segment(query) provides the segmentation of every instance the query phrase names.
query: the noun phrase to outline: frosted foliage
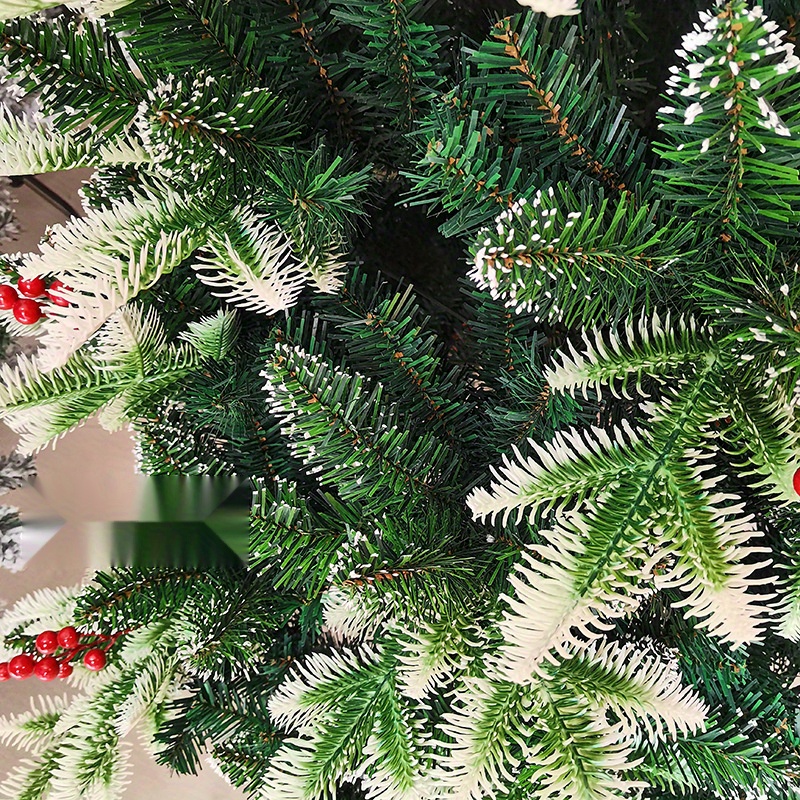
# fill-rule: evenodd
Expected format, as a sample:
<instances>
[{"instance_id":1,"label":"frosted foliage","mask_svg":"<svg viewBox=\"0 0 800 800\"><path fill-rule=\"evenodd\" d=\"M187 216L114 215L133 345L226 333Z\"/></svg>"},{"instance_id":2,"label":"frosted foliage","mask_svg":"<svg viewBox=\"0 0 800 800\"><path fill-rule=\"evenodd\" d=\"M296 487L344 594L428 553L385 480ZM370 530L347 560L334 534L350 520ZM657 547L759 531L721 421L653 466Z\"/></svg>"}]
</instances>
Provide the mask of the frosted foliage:
<instances>
[{"instance_id":1,"label":"frosted foliage","mask_svg":"<svg viewBox=\"0 0 800 800\"><path fill-rule=\"evenodd\" d=\"M48 244L41 245L42 255L29 255L21 272L24 278L53 273L71 288L69 307L51 306L42 331L42 345L37 356L39 366L44 370L51 370L64 365L72 354L88 341L115 312L187 258L206 238L204 231L187 222L186 198L166 189L159 197L147 195L128 201L117 201L112 208L91 211L86 217L53 227Z\"/></svg>"},{"instance_id":2,"label":"frosted foliage","mask_svg":"<svg viewBox=\"0 0 800 800\"><path fill-rule=\"evenodd\" d=\"M521 5L526 6L535 12L542 13L549 17L566 16L573 16L580 13L577 0L517 0Z\"/></svg>"},{"instance_id":3,"label":"frosted foliage","mask_svg":"<svg viewBox=\"0 0 800 800\"><path fill-rule=\"evenodd\" d=\"M79 586L54 589L41 589L21 599L0 617L0 641L11 632L18 629L27 634L35 634L48 629L57 630L64 626L72 623L76 599L81 591ZM5 660L19 651L0 647L0 660Z\"/></svg>"},{"instance_id":4,"label":"frosted foliage","mask_svg":"<svg viewBox=\"0 0 800 800\"><path fill-rule=\"evenodd\" d=\"M70 0L64 3L56 2L52 0L0 0L0 20L6 20L18 17L26 17L39 12L47 12L55 9L62 4L72 8L81 9L90 16L98 16L111 13L129 4L132 0Z\"/></svg>"},{"instance_id":5,"label":"frosted foliage","mask_svg":"<svg viewBox=\"0 0 800 800\"><path fill-rule=\"evenodd\" d=\"M388 613L388 609L382 604L379 598L368 591L346 590L333 584L323 597L323 611L326 627L332 632L346 639L369 638L375 633Z\"/></svg>"}]
</instances>

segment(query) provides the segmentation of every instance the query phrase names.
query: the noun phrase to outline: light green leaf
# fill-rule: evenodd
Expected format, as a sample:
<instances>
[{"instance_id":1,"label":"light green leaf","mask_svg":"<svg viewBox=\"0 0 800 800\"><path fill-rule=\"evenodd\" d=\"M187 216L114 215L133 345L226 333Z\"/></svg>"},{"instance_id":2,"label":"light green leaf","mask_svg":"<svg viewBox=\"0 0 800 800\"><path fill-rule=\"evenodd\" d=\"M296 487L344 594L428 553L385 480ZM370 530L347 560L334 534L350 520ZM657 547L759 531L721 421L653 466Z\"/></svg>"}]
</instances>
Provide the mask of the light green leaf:
<instances>
[{"instance_id":1,"label":"light green leaf","mask_svg":"<svg viewBox=\"0 0 800 800\"><path fill-rule=\"evenodd\" d=\"M189 330L183 333L181 337L199 351L202 357L218 361L222 361L233 348L239 333L239 320L237 314L231 310L220 310L216 314L188 324Z\"/></svg>"},{"instance_id":2,"label":"light green leaf","mask_svg":"<svg viewBox=\"0 0 800 800\"><path fill-rule=\"evenodd\" d=\"M85 135L78 137L68 132L63 132L46 127L42 122L30 123L11 115L4 107L0 106L0 171L6 176L38 174L42 173L101 165L130 164L145 164L151 159L138 142L126 137L103 138L102 134L92 137Z\"/></svg>"}]
</instances>

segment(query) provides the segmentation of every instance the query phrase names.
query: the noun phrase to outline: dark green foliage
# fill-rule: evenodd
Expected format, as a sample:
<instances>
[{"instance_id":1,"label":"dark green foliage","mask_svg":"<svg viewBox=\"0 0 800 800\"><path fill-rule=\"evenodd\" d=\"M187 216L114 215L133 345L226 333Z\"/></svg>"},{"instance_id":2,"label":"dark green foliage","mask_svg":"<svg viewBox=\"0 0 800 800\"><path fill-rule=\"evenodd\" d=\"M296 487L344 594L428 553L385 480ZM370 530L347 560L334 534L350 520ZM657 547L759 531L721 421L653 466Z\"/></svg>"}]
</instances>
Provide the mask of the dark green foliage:
<instances>
[{"instance_id":1,"label":"dark green foliage","mask_svg":"<svg viewBox=\"0 0 800 800\"><path fill-rule=\"evenodd\" d=\"M97 127L105 129L106 135L122 132L126 125L130 124L148 85L156 82L145 61L136 65L144 75L144 84L132 71L119 42L101 29L100 23L82 20L82 35L73 35L75 22L70 15L52 21L33 17L3 22L1 34L7 61L13 74L22 76L29 91L40 90L49 106L58 110L53 121L62 129L76 128L90 118Z\"/></svg>"},{"instance_id":2,"label":"dark green foliage","mask_svg":"<svg viewBox=\"0 0 800 800\"><path fill-rule=\"evenodd\" d=\"M253 475L258 474L272 475L280 473L288 458L285 445L279 438L276 424L266 414L259 390L263 382L256 369L255 352L239 351L237 362L223 365L210 365L200 373L196 373L173 389L172 402L185 403L178 411L168 407L163 423L170 425L170 417L180 426L185 426L185 431L179 427L171 433L173 445L179 448L196 440L207 443L205 452L228 467L219 467L230 473ZM151 430L152 424L148 421L142 425L143 432ZM152 462L143 458L142 462L146 467ZM209 471L213 470L213 462L209 462ZM190 386L191 392L185 390Z\"/></svg>"},{"instance_id":3,"label":"dark green foliage","mask_svg":"<svg viewBox=\"0 0 800 800\"><path fill-rule=\"evenodd\" d=\"M190 173L195 178L202 176L208 181L212 172L221 172L221 165L235 164L232 171L239 182L256 180L263 157L274 159L290 153L290 141L297 138L299 127L286 107L285 100L268 89L240 79L215 76L193 71L182 75L168 77L151 90L137 110L137 126L140 134L154 151L156 163L171 160L178 151L187 162ZM174 171L167 169L167 175L171 176ZM222 162L214 169L214 161Z\"/></svg>"},{"instance_id":4,"label":"dark green foliage","mask_svg":"<svg viewBox=\"0 0 800 800\"><path fill-rule=\"evenodd\" d=\"M532 316L515 313L485 291L474 289L465 282L463 288L468 297L469 321L463 332L462 357L473 371L471 381L474 394L490 409L487 416L490 433L486 437L491 447L497 446L498 453L512 444L525 450L528 438L538 441L547 441L557 429L577 421L579 417L588 423L592 416L582 414L579 406L571 396L552 393L544 378L542 368L559 337L555 329L544 333L534 324Z\"/></svg>"},{"instance_id":5,"label":"dark green foliage","mask_svg":"<svg viewBox=\"0 0 800 800\"><path fill-rule=\"evenodd\" d=\"M579 75L573 55L577 42L574 29L556 37L548 25L540 32L534 16L526 15L503 19L492 28L490 37L477 49L467 51L462 85L440 100L431 116L420 121L417 136L421 160L412 177L414 203L425 203L455 214L441 228L448 235L471 233L510 206L515 198L524 197L559 180L579 181L586 175L613 192L635 191L640 198L647 190L644 169L645 146L624 116L624 110L603 96L591 71Z\"/></svg>"},{"instance_id":6,"label":"dark green foliage","mask_svg":"<svg viewBox=\"0 0 800 800\"><path fill-rule=\"evenodd\" d=\"M165 73L188 69L209 74L231 73L238 80L278 91L291 111L302 109L308 134L324 133L340 144L348 142L367 149L369 158L386 158L405 149L401 136L432 99L442 71L440 49L445 33L418 19L423 3L375 2L329 4L315 0L237 0L223 4L209 0L177 0L169 3L140 0L119 11L110 22L114 32L154 69Z\"/></svg>"},{"instance_id":7,"label":"dark green foliage","mask_svg":"<svg viewBox=\"0 0 800 800\"><path fill-rule=\"evenodd\" d=\"M339 558L329 577L333 584L369 594L376 598L386 596L395 613L407 616L410 620L438 618L455 614L462 608L471 606L481 593L483 558L480 547L465 538L459 528L463 522L459 513L451 509L433 507L426 512L411 511L397 517L393 515L372 520L364 519L358 520L360 530L352 537L351 546L340 551Z\"/></svg>"},{"instance_id":8,"label":"dark green foliage","mask_svg":"<svg viewBox=\"0 0 800 800\"><path fill-rule=\"evenodd\" d=\"M776 635L798 636L786 610L800 583L800 547L794 500L800 287L797 277L798 170L796 77L774 71L780 54L764 52L757 23L741 22L743 1L719 2L713 11L760 59L731 68L725 41L691 47L673 82L654 147L636 126L649 124L663 60L652 46L676 34L657 22L701 3L685 0L666 10L635 0L583 0L581 17L554 19L497 5L409 0L136 0L99 25L70 11L57 21L36 18L4 24L4 54L29 91L38 86L57 131L126 133L145 156L102 166L83 194L92 210L153 203L152 230L103 227L86 260L139 258L164 228L193 238L136 301L159 312L169 344L227 308L224 277L239 269L255 299L197 347L200 357L129 403L142 471L151 474L239 475L253 480L249 564L237 570L119 569L99 574L68 607L82 630L154 637L153 687L126 663L92 712L105 715L95 769L109 772L118 697L153 689L147 720L163 765L193 774L206 753L237 788L267 797L331 798L428 797L421 771L457 776L441 795L594 799L627 796L622 780L647 780L647 800L691 800L755 789L771 800L797 797L798 703L792 684L800 667L800 648ZM57 758L45 747L42 766L26 777L30 798L50 780ZM695 90L697 60L713 56L725 81ZM31 650L36 615L11 629L5 643ZM775 0L766 6L796 35L797 3ZM83 392L107 373L93 365L75 379ZM538 654L517 657L552 617ZM273 235L288 247L273 263L263 244ZM171 192L181 201L159 220L158 203ZM781 561L774 569L762 563L750 540ZM454 283L467 270L472 281L459 297ZM404 281L412 271L424 284L418 295ZM783 621L763 633L767 608ZM777 574L784 605L770 607ZM780 121L763 112L768 94ZM295 260L308 271L295 287Z\"/></svg>"},{"instance_id":9,"label":"dark green foliage","mask_svg":"<svg viewBox=\"0 0 800 800\"><path fill-rule=\"evenodd\" d=\"M277 424L267 416L261 391L263 384L259 352L263 339L272 328L272 321L249 315L245 320L235 350L221 363L210 361L173 386L163 404L151 406L151 413L136 420L134 424L138 433L139 461L144 471L150 474L210 474L275 475L282 471L288 457L286 447L278 435ZM147 300L162 311L162 316L172 336L180 333L189 322L210 314L223 305L200 286L193 272L188 266L178 270L148 293Z\"/></svg>"},{"instance_id":10,"label":"dark green foliage","mask_svg":"<svg viewBox=\"0 0 800 800\"><path fill-rule=\"evenodd\" d=\"M199 571L144 572L136 570L125 569L97 574L94 581L82 595L76 610L76 621L81 624L95 626L101 623L104 630L110 633L136 625L147 625L170 616L180 610L195 591L197 586L204 582L205 575ZM214 578L214 583L219 587L218 578Z\"/></svg>"},{"instance_id":11,"label":"dark green foliage","mask_svg":"<svg viewBox=\"0 0 800 800\"><path fill-rule=\"evenodd\" d=\"M211 74L229 71L256 84L278 89L292 107L305 107L311 129L352 137L356 131L352 99L338 85L350 69L338 65L335 54L328 52L331 37L341 38L326 3L313 2L237 0L223 4L210 0L182 0L173 3L145 1L131 4L114 17L113 26L135 50L165 71L179 67L204 70Z\"/></svg>"},{"instance_id":12,"label":"dark green foliage","mask_svg":"<svg viewBox=\"0 0 800 800\"><path fill-rule=\"evenodd\" d=\"M659 173L662 178L658 190L681 216L696 219L701 215L714 229L703 234L707 241L716 236L721 248L747 252L747 241L757 249L770 247L769 240L792 238L800 213L796 135L799 108L791 86L797 65L792 54L786 53L768 39L767 18L751 15L744 1L721 4L704 26L705 31L722 34L708 42L687 43L686 64L673 75L660 116L665 139L655 147L670 169ZM780 65L777 70L762 68L761 59ZM724 65L732 61L738 65L735 74ZM732 40L732 50L727 50L726 41ZM697 93L703 93L702 101L697 103Z\"/></svg>"},{"instance_id":13,"label":"dark green foliage","mask_svg":"<svg viewBox=\"0 0 800 800\"><path fill-rule=\"evenodd\" d=\"M744 731L751 727L739 715L727 715L727 719L717 718L709 732L678 741L655 752L643 748L645 760L636 772L653 784L646 796L663 800L674 797L692 799L706 796L709 786L724 796L734 796L744 786L755 787L769 798L796 798L796 791L784 781L783 773L793 763L790 757L765 752L762 744L748 737Z\"/></svg>"},{"instance_id":14,"label":"dark green foliage","mask_svg":"<svg viewBox=\"0 0 800 800\"><path fill-rule=\"evenodd\" d=\"M290 349L279 344L266 372L270 387L270 410L282 423L293 455L320 475L323 485L332 483L334 476L337 490L342 497L352 499L372 497L378 508L402 501L401 490L432 497L442 497L451 487L458 466L445 442L432 434L422 433L416 436L404 426L397 408L385 399L382 384L372 386L357 374L346 373L299 350ZM315 414L296 415L293 410L295 403L313 407ZM317 450L316 443L324 443L325 451Z\"/></svg>"},{"instance_id":15,"label":"dark green foliage","mask_svg":"<svg viewBox=\"0 0 800 800\"><path fill-rule=\"evenodd\" d=\"M137 436L137 459L143 470L152 475L184 474L189 475L209 475L232 474L237 471L235 464L226 460L226 442L220 440L212 433L196 429L191 418L167 401L162 406L150 409L149 414L134 421L132 426Z\"/></svg>"},{"instance_id":16,"label":"dark green foliage","mask_svg":"<svg viewBox=\"0 0 800 800\"><path fill-rule=\"evenodd\" d=\"M211 742L210 753L235 785L253 791L271 756L286 736L270 722L267 706L271 693L285 677L295 658L307 650L311 642L318 641L320 633L319 606L315 603L306 604L299 614L293 614L281 621L276 620L274 607L262 604L267 598L257 595L268 583L250 580L249 591L237 595L240 604L251 603L252 620L233 613L234 628L221 619L207 638L217 649L224 646L224 640L251 639L254 625L268 628L278 621L278 626L267 642L262 635L263 644L250 675L214 679L196 682L188 695L173 702L168 720L159 730L155 742L160 745L158 760L180 773L197 773L200 755ZM241 660L234 655L230 665L240 672ZM205 618L205 609L197 608L201 617ZM260 611L267 615L255 621Z\"/></svg>"},{"instance_id":17,"label":"dark green foliage","mask_svg":"<svg viewBox=\"0 0 800 800\"><path fill-rule=\"evenodd\" d=\"M334 18L357 32L354 42L358 47L356 52L347 54L345 59L363 74L362 82L351 87L349 91L355 97L369 98L370 113L379 128L409 130L419 114L436 95L443 68L439 37L442 33L420 19L427 12L426 3L419 0L334 0L332 10ZM385 139L380 134L372 139L378 155Z\"/></svg>"},{"instance_id":18,"label":"dark green foliage","mask_svg":"<svg viewBox=\"0 0 800 800\"><path fill-rule=\"evenodd\" d=\"M586 325L614 322L617 318L657 304L660 308L668 303L669 267L691 258L689 225L675 225L665 217L658 203L651 206L636 202L626 195L610 199L602 192L583 191L579 197L565 185L546 193L539 191L529 201L522 199L495 220L495 225L480 230L470 251L475 266L469 276L481 287L516 311L533 314L534 323L549 319L573 328L579 319Z\"/></svg>"},{"instance_id":19,"label":"dark green foliage","mask_svg":"<svg viewBox=\"0 0 800 800\"><path fill-rule=\"evenodd\" d=\"M371 375L383 385L388 395L404 409L404 414L415 424L443 435L453 448L472 439L468 430L474 419L474 407L466 401L464 390L464 370L454 367L445 371L446 352L428 317L424 317L409 287L402 294L389 284L356 274L334 303L319 302L321 318L328 323L328 340L342 344L348 366Z\"/></svg>"},{"instance_id":20,"label":"dark green foliage","mask_svg":"<svg viewBox=\"0 0 800 800\"><path fill-rule=\"evenodd\" d=\"M309 501L298 493L297 488L282 481L263 483L255 493L251 519L250 552L250 566L258 570L268 570L273 573L276 587L303 590L308 597L316 597L325 585L332 562L345 536L345 520L336 511L344 508L331 498L326 498L331 508L312 509Z\"/></svg>"},{"instance_id":21,"label":"dark green foliage","mask_svg":"<svg viewBox=\"0 0 800 800\"><path fill-rule=\"evenodd\" d=\"M535 441L548 441L559 427L576 422L580 413L580 408L570 396L551 392L541 373L540 364L544 359L542 352L546 347L546 342L537 337L527 349L518 341L511 345L510 354L514 367L513 371L500 374L501 384L500 397L496 398L490 417L492 422L493 441L511 442L525 452L529 438Z\"/></svg>"},{"instance_id":22,"label":"dark green foliage","mask_svg":"<svg viewBox=\"0 0 800 800\"><path fill-rule=\"evenodd\" d=\"M295 596L279 594L267 583L252 575L239 581L212 580L198 583L181 610L181 615L188 621L184 624L191 628L191 648L184 656L189 669L202 676L225 678L245 674L262 661L269 652L274 631L282 630L299 608L301 600ZM210 626L208 619L214 619Z\"/></svg>"},{"instance_id":23,"label":"dark green foliage","mask_svg":"<svg viewBox=\"0 0 800 800\"><path fill-rule=\"evenodd\" d=\"M640 105L646 98L646 93L654 88L648 68L653 55L647 41L647 35L643 29L642 18L645 10L632 0L589 0L581 5L581 15L564 21L567 25L577 24L582 41L582 46L578 53L583 63L590 66L598 62L598 75L605 91L611 96L621 98L627 106Z\"/></svg>"},{"instance_id":24,"label":"dark green foliage","mask_svg":"<svg viewBox=\"0 0 800 800\"><path fill-rule=\"evenodd\" d=\"M339 155L333 156L321 146L311 153L295 151L273 159L262 171L263 190L257 195L258 200L293 238L298 244L298 248L311 262L321 257L320 244L337 249L348 242L356 227L357 215L364 214L359 204L368 184L369 167L357 168L352 158L344 158Z\"/></svg>"},{"instance_id":25,"label":"dark green foliage","mask_svg":"<svg viewBox=\"0 0 800 800\"><path fill-rule=\"evenodd\" d=\"M228 72L242 73L256 80L266 80L270 73L270 62L277 61L272 55L274 47L256 46L258 36L270 31L275 40L290 33L291 21L284 15L282 27L276 24L286 4L250 1L220 4L211 0L168 2L139 0L118 11L109 21L110 27L125 39L126 43L156 69L165 70L198 69L213 74ZM272 70L279 68L273 63Z\"/></svg>"},{"instance_id":26,"label":"dark green foliage","mask_svg":"<svg viewBox=\"0 0 800 800\"><path fill-rule=\"evenodd\" d=\"M742 786L753 786L770 798L795 797L797 790L787 772L791 772L800 743L800 735L795 724L799 705L791 686L797 674L797 646L770 633L761 645L734 650L695 630L681 614L668 612L666 606L670 599L678 599L677 593L667 590L643 606L642 612L624 634L629 637L640 635L651 636L654 646L676 648L683 675L704 695L713 713L706 731L655 749L645 744L641 750L644 762L639 769L641 776L654 785L647 795L656 798L696 798L710 786L725 796L733 794Z\"/></svg>"}]
</instances>

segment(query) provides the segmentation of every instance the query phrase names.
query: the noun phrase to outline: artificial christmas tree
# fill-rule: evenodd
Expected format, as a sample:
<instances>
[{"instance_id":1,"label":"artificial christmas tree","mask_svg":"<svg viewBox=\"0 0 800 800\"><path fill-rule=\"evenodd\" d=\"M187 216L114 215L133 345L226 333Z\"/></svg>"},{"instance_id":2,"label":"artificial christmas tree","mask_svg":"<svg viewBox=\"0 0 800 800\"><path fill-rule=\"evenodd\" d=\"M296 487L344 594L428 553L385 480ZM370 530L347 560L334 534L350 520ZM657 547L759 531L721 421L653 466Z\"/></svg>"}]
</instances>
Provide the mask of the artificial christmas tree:
<instances>
[{"instance_id":1,"label":"artificial christmas tree","mask_svg":"<svg viewBox=\"0 0 800 800\"><path fill-rule=\"evenodd\" d=\"M137 726L159 761L180 772L195 772L204 752L231 782L263 798L606 798L799 797L796 678L800 667L798 304L798 61L788 32L742 0L717 3L684 38L650 144L644 102L632 116L615 96L642 100L635 4L586 1L576 19L574 3L542 0L481 30L480 17L418 2L239 2L141 0L48 20L37 17L6 22L4 38L8 66L46 110L48 122L27 135L8 115L0 121L2 153L19 170L97 166L84 194L86 215L50 232L38 253L14 262L20 278L61 282L43 323L41 353L1 372L0 411L31 451L54 440L98 410L107 426L132 425L142 470L152 474L240 474L254 480L250 560L242 569L114 569L75 589L40 592L3 616L8 681L30 674L74 682L80 695L4 722L0 734L36 752L2 787L8 797L118 796L126 774L124 735ZM446 241L428 225L412 243L414 259L438 267L438 298L380 278L382 262L395 272L391 227L418 205L436 215ZM791 25L792 3L764 7ZM464 249L471 266L440 257ZM465 272L460 302L448 285Z\"/></svg>"}]
</instances>

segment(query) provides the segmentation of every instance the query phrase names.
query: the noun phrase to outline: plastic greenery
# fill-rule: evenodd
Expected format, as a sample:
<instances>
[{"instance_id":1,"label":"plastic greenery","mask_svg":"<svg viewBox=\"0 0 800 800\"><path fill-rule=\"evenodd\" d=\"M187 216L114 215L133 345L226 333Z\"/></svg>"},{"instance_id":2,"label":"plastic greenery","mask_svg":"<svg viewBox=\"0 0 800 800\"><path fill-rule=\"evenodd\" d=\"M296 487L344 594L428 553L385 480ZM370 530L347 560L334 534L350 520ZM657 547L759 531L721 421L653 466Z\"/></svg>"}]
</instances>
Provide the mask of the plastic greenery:
<instances>
[{"instance_id":1,"label":"plastic greenery","mask_svg":"<svg viewBox=\"0 0 800 800\"><path fill-rule=\"evenodd\" d=\"M3 372L0 411L35 450L99 410L106 425L131 424L144 473L239 475L253 479L249 561L238 570L120 569L99 573L83 588L33 595L1 621L7 653L34 652L35 633L67 624L105 636L124 631L104 673L78 676L80 695L0 723L0 736L34 753L1 787L7 797L119 797L126 770L120 739L137 721L156 760L180 773L196 773L204 758L251 797L293 800L516 800L735 797L744 789L769 800L799 798L796 676L800 670L800 427L800 285L796 231L798 71L791 35L742 0L716 3L684 39L651 143L618 100L642 90L631 58L635 17L608 3L545 3L459 41L445 12L425 3L137 0L105 18L19 19L4 26L8 63L46 107L53 137L7 123L1 146L43 165L91 163L98 171L85 189L86 216L60 227L24 265L25 274L60 275L71 290L43 327L43 353ZM397 254L390 221L412 213L403 204L431 209L444 236L459 237L470 259L458 304L446 293L457 269L443 273L438 297L379 276ZM403 243L426 270L448 246L429 230L421 251ZM765 6L791 26L791 2ZM369 195L374 233L357 226ZM108 150L101 160L92 144L101 130ZM612 22L626 35L607 45Z\"/></svg>"},{"instance_id":2,"label":"plastic greenery","mask_svg":"<svg viewBox=\"0 0 800 800\"><path fill-rule=\"evenodd\" d=\"M536 447L535 456L506 462L489 491L477 490L468 500L478 517L502 513L559 509L577 498L581 505L564 514L551 531L541 531L547 544L533 547L514 582L519 597L505 623L509 673L522 678L550 651L572 647L604 631L603 614L621 615L640 591L639 580L649 578L658 587L681 587L688 596L679 603L712 632L736 645L756 640L762 608L744 592L760 583L751 575L766 564L756 558L762 548L741 546L760 535L751 515L743 516L740 496L719 490L724 476L716 472L711 458L721 449L745 458L736 465L752 476L751 485L775 503L793 503L798 499L792 478L800 467L797 424L791 402L777 386L765 392L763 373L740 368L755 358L740 341L760 331L730 330L725 337L683 321L661 323L656 316L652 326L629 327L625 339L613 331L605 342L599 333L583 355L573 350L546 375L553 390L575 390L619 380L621 393L633 377L639 388L645 376L683 375L680 392L663 386L659 401L646 404L649 419L639 428L559 432L550 444ZM715 423L720 433L709 434Z\"/></svg>"},{"instance_id":3,"label":"plastic greenery","mask_svg":"<svg viewBox=\"0 0 800 800\"><path fill-rule=\"evenodd\" d=\"M29 452L62 435L96 411L102 410L102 423L110 430L118 427L154 395L159 395L180 377L196 367L203 357L223 357L231 336L230 315L221 315L196 323L186 337L191 344L167 344L165 332L154 308L144 314L134 306L115 313L92 342L92 349L72 356L62 368L43 372L33 357L22 357L13 369L2 365L3 388L0 392L0 404L7 424L21 434L20 448Z\"/></svg>"},{"instance_id":4,"label":"plastic greenery","mask_svg":"<svg viewBox=\"0 0 800 800\"><path fill-rule=\"evenodd\" d=\"M36 13L53 9L62 4L53 2L49 0L4 0L0 7L0 19L11 19L16 17L32 15ZM131 0L81 0L77 2L68 2L63 6L83 8L96 14L109 13L129 3Z\"/></svg>"},{"instance_id":5,"label":"plastic greenery","mask_svg":"<svg viewBox=\"0 0 800 800\"><path fill-rule=\"evenodd\" d=\"M676 212L688 218L699 212L719 238L733 248L746 237L768 246L767 236L786 237L798 220L798 174L794 157L798 123L798 109L792 98L792 77L800 68L800 60L786 43L777 23L767 18L760 7L731 2L717 13L701 13L701 25L683 39L682 64L674 71L667 93L670 104L658 110L669 145L657 148L670 169L663 173L660 194L671 199Z\"/></svg>"}]
</instances>

